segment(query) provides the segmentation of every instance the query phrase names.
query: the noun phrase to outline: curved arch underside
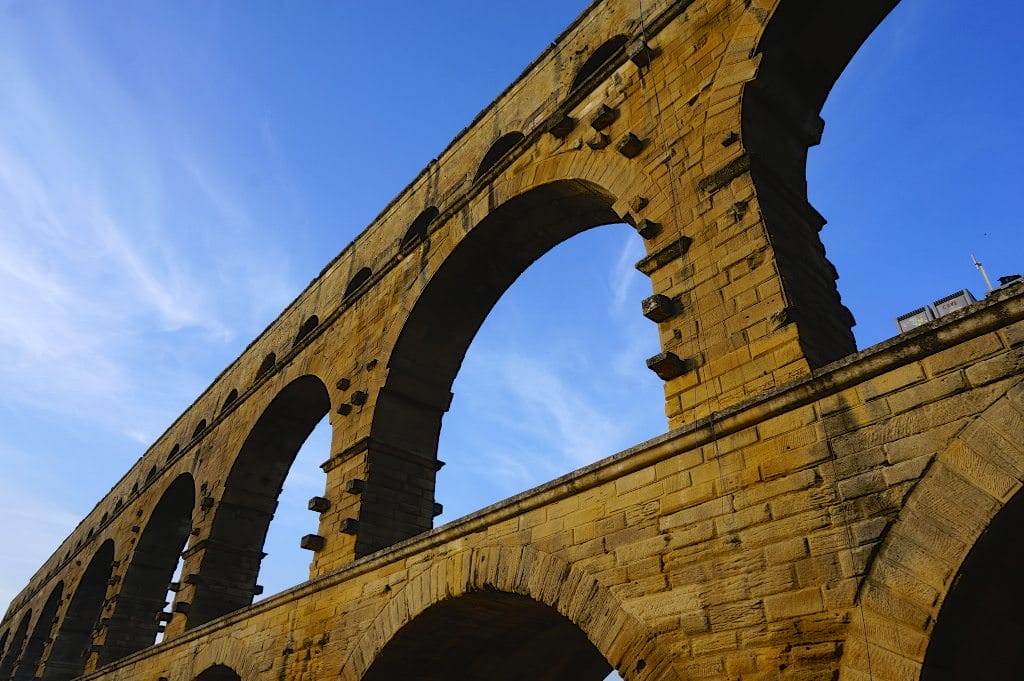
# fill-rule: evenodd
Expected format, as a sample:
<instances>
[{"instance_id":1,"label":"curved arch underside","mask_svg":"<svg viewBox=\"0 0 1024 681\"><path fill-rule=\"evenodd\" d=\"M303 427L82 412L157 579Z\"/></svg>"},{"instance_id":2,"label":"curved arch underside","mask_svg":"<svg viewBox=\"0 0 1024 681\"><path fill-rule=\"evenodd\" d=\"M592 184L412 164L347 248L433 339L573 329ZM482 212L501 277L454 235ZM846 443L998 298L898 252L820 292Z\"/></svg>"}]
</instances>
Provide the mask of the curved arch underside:
<instances>
[{"instance_id":1,"label":"curved arch underside","mask_svg":"<svg viewBox=\"0 0 1024 681\"><path fill-rule=\"evenodd\" d=\"M213 521L200 568L203 579L196 587L187 626L190 628L251 604L263 554L262 549L286 476L301 446L331 407L327 388L317 376L307 375L294 380L281 390L263 413L247 437L228 474L222 498Z\"/></svg>"},{"instance_id":2,"label":"curved arch underside","mask_svg":"<svg viewBox=\"0 0 1024 681\"><path fill-rule=\"evenodd\" d=\"M442 602L429 608L400 630L384 647L364 677L364 681L389 681L393 679L414 678L423 681L446 681L452 679L471 681L518 681L525 678L546 681L569 679L576 681L602 681L613 669L578 627L553 609L524 596L494 591L473 593Z\"/></svg>"},{"instance_id":3,"label":"curved arch underside","mask_svg":"<svg viewBox=\"0 0 1024 681\"><path fill-rule=\"evenodd\" d=\"M241 677L228 666L219 664L211 666L195 677L195 681L241 681Z\"/></svg>"},{"instance_id":4,"label":"curved arch underside","mask_svg":"<svg viewBox=\"0 0 1024 681\"><path fill-rule=\"evenodd\" d=\"M80 675L84 668L86 655L90 645L93 628L99 618L112 570L114 557L114 543L107 539L96 552L87 567L70 602L46 662L43 677L44 681L64 681Z\"/></svg>"},{"instance_id":5,"label":"curved arch underside","mask_svg":"<svg viewBox=\"0 0 1024 681\"><path fill-rule=\"evenodd\" d=\"M973 678L997 681L1019 679L1024 668L1024 582L1020 578L1020 569L1024 562L1024 544L1020 529L1024 524L1024 494L1019 492L996 516L967 556L939 613L925 658L921 677L922 681L956 681Z\"/></svg>"},{"instance_id":6,"label":"curved arch underside","mask_svg":"<svg viewBox=\"0 0 1024 681\"><path fill-rule=\"evenodd\" d=\"M41 612L33 631L26 644L20 660L12 678L13 681L30 681L36 678L36 671L46 643L51 635L61 598L63 594L63 582L59 582L51 592Z\"/></svg>"},{"instance_id":7,"label":"curved arch underside","mask_svg":"<svg viewBox=\"0 0 1024 681\"><path fill-rule=\"evenodd\" d=\"M472 340L499 298L534 261L565 240L590 228L622 221L612 208L615 198L592 183L572 179L543 185L511 199L493 210L465 236L428 283L404 325L390 357L388 379L379 396L370 433L372 444L385 455L376 465L388 466L388 452L397 453L402 463L396 464L396 476L417 481L414 485L376 486L363 494L357 554L362 556L431 528L437 449L442 417L450 405L452 385ZM394 509L411 509L399 518Z\"/></svg>"},{"instance_id":8,"label":"curved arch underside","mask_svg":"<svg viewBox=\"0 0 1024 681\"><path fill-rule=\"evenodd\" d=\"M11 678L10 676L15 667L22 652L28 632L29 625L32 618L32 610L27 610L23 616L17 628L11 637L9 645L0 661L0 680L7 681Z\"/></svg>"},{"instance_id":9,"label":"curved arch underside","mask_svg":"<svg viewBox=\"0 0 1024 681\"><path fill-rule=\"evenodd\" d=\"M192 525L192 513L195 502L195 486L191 475L186 473L181 475L167 488L150 517L135 549L118 596L117 606L109 624L106 640L100 658L102 663L113 661L153 644L158 632L159 622L158 617L165 605L166 594L180 555L188 538Z\"/></svg>"},{"instance_id":10,"label":"curved arch underside","mask_svg":"<svg viewBox=\"0 0 1024 681\"><path fill-rule=\"evenodd\" d=\"M806 178L807 150L820 142L823 124L819 114L831 89L861 45L899 0L875 0L820 2L816 0L791 0L781 3L769 21L757 48L761 58L756 79L743 87L742 136L758 198L780 270L789 281L790 315L801 328L801 345L811 367L818 367L857 351L851 328L856 324L850 312L841 302L835 283L838 274L827 259L818 233L825 222L808 203Z\"/></svg>"}]
</instances>

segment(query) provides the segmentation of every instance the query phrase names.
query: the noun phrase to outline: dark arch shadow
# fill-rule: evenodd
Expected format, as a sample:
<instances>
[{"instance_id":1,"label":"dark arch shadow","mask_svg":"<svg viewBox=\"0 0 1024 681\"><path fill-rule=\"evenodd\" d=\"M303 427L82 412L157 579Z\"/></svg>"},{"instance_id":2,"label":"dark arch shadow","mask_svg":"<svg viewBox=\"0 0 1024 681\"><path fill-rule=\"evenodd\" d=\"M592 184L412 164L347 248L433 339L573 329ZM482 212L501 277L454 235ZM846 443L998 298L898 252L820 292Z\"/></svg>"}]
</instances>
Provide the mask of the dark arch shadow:
<instances>
[{"instance_id":1,"label":"dark arch shadow","mask_svg":"<svg viewBox=\"0 0 1024 681\"><path fill-rule=\"evenodd\" d=\"M366 266L358 270L352 277L345 290L343 296L343 300L347 300L367 282L372 275L372 270Z\"/></svg>"},{"instance_id":2,"label":"dark arch shadow","mask_svg":"<svg viewBox=\"0 0 1024 681\"><path fill-rule=\"evenodd\" d=\"M940 610L925 657L921 677L921 681L957 681L974 678L995 681L1019 679L1024 668L1024 582L1020 577L1020 567L1024 562L1024 543L1020 529L1024 524L1024 493L1018 492L995 517L965 559Z\"/></svg>"},{"instance_id":3,"label":"dark arch shadow","mask_svg":"<svg viewBox=\"0 0 1024 681\"><path fill-rule=\"evenodd\" d=\"M92 636L93 629L99 619L112 570L114 557L114 542L108 539L101 544L87 566L64 615L45 665L43 677L44 681L65 681L80 675L83 671Z\"/></svg>"},{"instance_id":4,"label":"dark arch shadow","mask_svg":"<svg viewBox=\"0 0 1024 681\"><path fill-rule=\"evenodd\" d=\"M9 645L0 663L0 681L9 681L13 670L21 656L23 648L32 616L32 611L28 610L23 616L17 628L11 637Z\"/></svg>"},{"instance_id":5,"label":"dark arch shadow","mask_svg":"<svg viewBox=\"0 0 1024 681\"><path fill-rule=\"evenodd\" d=\"M411 224L402 238L400 245L400 250L404 251L419 243L427 238L429 228L431 224L439 215L439 211L435 206L430 206L422 211Z\"/></svg>"},{"instance_id":6,"label":"dark arch shadow","mask_svg":"<svg viewBox=\"0 0 1024 681\"><path fill-rule=\"evenodd\" d=\"M578 627L552 608L524 596L495 591L473 593L442 602L429 608L406 625L387 643L363 677L363 681L387 681L405 678L433 681L455 679L489 681L517 681L521 679L599 681L606 678L613 668Z\"/></svg>"},{"instance_id":7,"label":"dark arch shadow","mask_svg":"<svg viewBox=\"0 0 1024 681\"><path fill-rule=\"evenodd\" d=\"M608 62L626 48L627 36L619 34L606 41L596 49L579 68L570 87L570 93L575 91L583 85Z\"/></svg>"},{"instance_id":8,"label":"dark arch shadow","mask_svg":"<svg viewBox=\"0 0 1024 681\"><path fill-rule=\"evenodd\" d=\"M241 677L236 672L226 665L217 664L207 668L196 677L193 681L241 681Z\"/></svg>"},{"instance_id":9,"label":"dark arch shadow","mask_svg":"<svg viewBox=\"0 0 1024 681\"><path fill-rule=\"evenodd\" d=\"M482 158L474 177L474 181L478 180L500 160L525 138L524 134L518 131L514 131L503 135L494 142Z\"/></svg>"},{"instance_id":10,"label":"dark arch shadow","mask_svg":"<svg viewBox=\"0 0 1024 681\"><path fill-rule=\"evenodd\" d=\"M388 379L378 398L371 430L371 458L379 470L391 467L400 478L417 480L417 486L369 485L363 495L356 552L362 556L430 528L433 515L433 485L441 420L451 401L451 387L471 341L498 299L530 264L563 241L590 228L621 221L611 207L615 198L592 183L568 180L543 185L514 198L495 209L465 236L426 286L401 331L388 362ZM390 524L373 519L396 517L396 508L407 514Z\"/></svg>"},{"instance_id":11,"label":"dark arch shadow","mask_svg":"<svg viewBox=\"0 0 1024 681\"><path fill-rule=\"evenodd\" d=\"M108 626L106 637L100 656L100 664L106 664L154 644L159 628L158 618L164 607L169 584L192 527L192 514L195 503L195 485L191 474L182 473L168 486L150 516L136 546L117 597L117 604Z\"/></svg>"},{"instance_id":12,"label":"dark arch shadow","mask_svg":"<svg viewBox=\"0 0 1024 681\"><path fill-rule=\"evenodd\" d=\"M761 56L757 78L743 88L742 137L761 210L791 302L792 320L799 325L803 350L812 367L818 367L856 351L852 328L855 320L840 300L835 281L838 275L827 259L818 233L825 221L808 204L806 174L808 148L820 142L823 124L819 115L830 90L863 42L899 0L871 0L825 3L814 0L784 0L771 17L756 50Z\"/></svg>"},{"instance_id":13,"label":"dark arch shadow","mask_svg":"<svg viewBox=\"0 0 1024 681\"><path fill-rule=\"evenodd\" d=\"M32 633L27 642L17 667L12 677L13 681L30 681L36 678L36 673L45 645L50 637L55 623L57 612L63 592L64 582L59 582L51 592L44 605Z\"/></svg>"},{"instance_id":14,"label":"dark arch shadow","mask_svg":"<svg viewBox=\"0 0 1024 681\"><path fill-rule=\"evenodd\" d=\"M331 407L327 388L317 376L307 375L291 381L274 399L263 413L247 437L228 474L222 498L218 504L199 569L199 582L196 586L187 623L187 629L251 604L263 555L262 549L286 476L301 446Z\"/></svg>"}]
</instances>

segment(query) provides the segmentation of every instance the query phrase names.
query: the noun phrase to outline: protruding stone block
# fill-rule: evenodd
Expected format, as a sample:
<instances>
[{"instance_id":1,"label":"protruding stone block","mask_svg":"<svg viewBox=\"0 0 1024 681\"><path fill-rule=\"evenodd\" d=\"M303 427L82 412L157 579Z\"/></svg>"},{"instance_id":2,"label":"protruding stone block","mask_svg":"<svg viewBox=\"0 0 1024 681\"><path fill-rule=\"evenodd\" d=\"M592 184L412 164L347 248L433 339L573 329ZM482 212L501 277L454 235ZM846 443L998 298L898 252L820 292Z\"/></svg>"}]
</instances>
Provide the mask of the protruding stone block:
<instances>
[{"instance_id":1,"label":"protruding stone block","mask_svg":"<svg viewBox=\"0 0 1024 681\"><path fill-rule=\"evenodd\" d=\"M594 130L599 131L603 130L609 126L617 119L619 112L617 109L610 107L606 104L601 104L592 116L590 120L590 125Z\"/></svg>"},{"instance_id":2,"label":"protruding stone block","mask_svg":"<svg viewBox=\"0 0 1024 681\"><path fill-rule=\"evenodd\" d=\"M646 146L646 142L631 132L627 132L616 144L617 151L627 158L636 158Z\"/></svg>"},{"instance_id":3,"label":"protruding stone block","mask_svg":"<svg viewBox=\"0 0 1024 681\"><path fill-rule=\"evenodd\" d=\"M603 133L598 133L587 139L587 146L594 150L600 150L606 148L610 143L610 137Z\"/></svg>"},{"instance_id":4,"label":"protruding stone block","mask_svg":"<svg viewBox=\"0 0 1024 681\"><path fill-rule=\"evenodd\" d=\"M351 401L353 405L360 406L366 403L368 398L368 393L362 390L358 390L353 393L351 397Z\"/></svg>"},{"instance_id":5,"label":"protruding stone block","mask_svg":"<svg viewBox=\"0 0 1024 681\"><path fill-rule=\"evenodd\" d=\"M347 403L342 403L337 407L336 412L342 416L346 416L350 414L352 410L352 406Z\"/></svg>"},{"instance_id":6,"label":"protruding stone block","mask_svg":"<svg viewBox=\"0 0 1024 681\"><path fill-rule=\"evenodd\" d=\"M639 39L630 44L627 49L627 55L630 60L639 67L647 67L658 53L655 49L649 46L643 39Z\"/></svg>"},{"instance_id":7,"label":"protruding stone block","mask_svg":"<svg viewBox=\"0 0 1024 681\"><path fill-rule=\"evenodd\" d=\"M662 294L656 294L642 300L642 315L654 322L659 323L666 321L674 316L679 312L680 306L676 301Z\"/></svg>"},{"instance_id":8,"label":"protruding stone block","mask_svg":"<svg viewBox=\"0 0 1024 681\"><path fill-rule=\"evenodd\" d=\"M188 614L191 607L190 602L180 601L174 604L173 612L177 613Z\"/></svg>"},{"instance_id":9,"label":"protruding stone block","mask_svg":"<svg viewBox=\"0 0 1024 681\"><path fill-rule=\"evenodd\" d=\"M300 541L300 547L307 550L315 551L319 551L324 548L326 541L324 537L316 534L310 534L302 537Z\"/></svg>"},{"instance_id":10,"label":"protruding stone block","mask_svg":"<svg viewBox=\"0 0 1024 681\"><path fill-rule=\"evenodd\" d=\"M441 503L435 502L433 505L433 516L436 517L440 515L444 512L444 508Z\"/></svg>"},{"instance_id":11,"label":"protruding stone block","mask_svg":"<svg viewBox=\"0 0 1024 681\"><path fill-rule=\"evenodd\" d=\"M354 535L358 532L359 522L353 518L346 518L342 520L339 530L342 534Z\"/></svg>"},{"instance_id":12,"label":"protruding stone block","mask_svg":"<svg viewBox=\"0 0 1024 681\"><path fill-rule=\"evenodd\" d=\"M577 120L563 113L557 113L546 122L545 130L550 134L559 139L565 139L571 132L576 127Z\"/></svg>"},{"instance_id":13,"label":"protruding stone block","mask_svg":"<svg viewBox=\"0 0 1024 681\"><path fill-rule=\"evenodd\" d=\"M345 492L352 494L360 494L365 491L366 484L364 480L356 478L347 481L345 488Z\"/></svg>"},{"instance_id":14,"label":"protruding stone block","mask_svg":"<svg viewBox=\"0 0 1024 681\"><path fill-rule=\"evenodd\" d=\"M336 384L336 388L340 390L347 390L351 384L350 379L346 378L340 378Z\"/></svg>"},{"instance_id":15,"label":"protruding stone block","mask_svg":"<svg viewBox=\"0 0 1024 681\"><path fill-rule=\"evenodd\" d=\"M673 379L683 375L691 370L692 366L692 362L680 358L674 353L670 351L660 353L648 359L647 364L648 368L655 372L658 377L665 381Z\"/></svg>"},{"instance_id":16,"label":"protruding stone block","mask_svg":"<svg viewBox=\"0 0 1024 681\"><path fill-rule=\"evenodd\" d=\"M646 240L654 239L662 231L662 227L659 223L646 219L641 219L635 226L637 233Z\"/></svg>"},{"instance_id":17,"label":"protruding stone block","mask_svg":"<svg viewBox=\"0 0 1024 681\"><path fill-rule=\"evenodd\" d=\"M331 503L329 499L319 496L314 496L308 500L308 509L318 513L324 513L331 507Z\"/></svg>"}]
</instances>

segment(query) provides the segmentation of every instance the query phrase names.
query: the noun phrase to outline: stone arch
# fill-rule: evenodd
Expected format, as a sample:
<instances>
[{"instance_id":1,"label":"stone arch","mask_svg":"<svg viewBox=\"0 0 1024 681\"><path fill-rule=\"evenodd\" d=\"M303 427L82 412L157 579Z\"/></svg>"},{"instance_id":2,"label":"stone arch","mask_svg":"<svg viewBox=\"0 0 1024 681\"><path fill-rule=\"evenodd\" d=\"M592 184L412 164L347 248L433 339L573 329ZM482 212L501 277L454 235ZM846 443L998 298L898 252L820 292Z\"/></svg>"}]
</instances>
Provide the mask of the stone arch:
<instances>
[{"instance_id":1,"label":"stone arch","mask_svg":"<svg viewBox=\"0 0 1024 681\"><path fill-rule=\"evenodd\" d=\"M377 398L368 443L373 465L398 479L415 480L417 484L398 487L372 483L362 495L356 553L363 556L429 529L434 515L433 497L441 419L450 404L452 384L471 341L499 297L528 266L556 245L589 228L631 220L619 197L656 197L664 195L661 186L619 154L580 152L576 155L563 154L530 165L528 172L500 174L489 186L492 211L461 238L420 291L388 354L388 377Z\"/></svg>"},{"instance_id":2,"label":"stone arch","mask_svg":"<svg viewBox=\"0 0 1024 681\"><path fill-rule=\"evenodd\" d=\"M236 388L232 388L232 389L225 398L221 408L220 414L226 413L229 408L238 398L238 391Z\"/></svg>"},{"instance_id":3,"label":"stone arch","mask_svg":"<svg viewBox=\"0 0 1024 681\"><path fill-rule=\"evenodd\" d=\"M343 296L343 300L348 300L372 277L372 270L367 267L362 267L354 274L346 287Z\"/></svg>"},{"instance_id":4,"label":"stone arch","mask_svg":"<svg viewBox=\"0 0 1024 681\"><path fill-rule=\"evenodd\" d=\"M108 624L106 637L100 656L100 664L105 664L152 645L158 632L159 616L166 604L165 599L174 572L191 530L193 510L195 506L195 483L190 473L183 473L174 479L167 487L150 515L133 552L117 595L116 606Z\"/></svg>"},{"instance_id":5,"label":"stone arch","mask_svg":"<svg viewBox=\"0 0 1024 681\"><path fill-rule=\"evenodd\" d=\"M414 220L406 231L401 240L400 245L400 250L404 251L409 249L414 245L426 239L430 226L439 215L439 209L434 206L430 206L422 211Z\"/></svg>"},{"instance_id":6,"label":"stone arch","mask_svg":"<svg viewBox=\"0 0 1024 681\"><path fill-rule=\"evenodd\" d=\"M82 575L61 621L59 629L46 661L43 676L44 681L64 681L82 675L92 638L93 630L99 619L102 609L113 567L114 555L114 543L109 538L99 546Z\"/></svg>"},{"instance_id":7,"label":"stone arch","mask_svg":"<svg viewBox=\"0 0 1024 681\"><path fill-rule=\"evenodd\" d=\"M269 352L265 357L258 368L253 380L254 383L273 370L276 364L276 354L273 352Z\"/></svg>"},{"instance_id":8,"label":"stone arch","mask_svg":"<svg viewBox=\"0 0 1024 681\"><path fill-rule=\"evenodd\" d=\"M655 679L675 680L679 678L671 666L666 652L658 647L654 635L622 607L614 595L593 576L558 557L529 547L488 546L449 554L432 562L428 568L410 578L389 600L358 640L342 666L340 678L346 681L357 681L366 678L385 646L396 639L402 629L432 608L465 597L471 597L470 607L496 607L505 613L524 608L531 614L540 612L537 606L554 611L582 633L604 659L628 680ZM479 594L503 594L495 600L481 599ZM541 614L540 621L553 622Z\"/></svg>"},{"instance_id":9,"label":"stone arch","mask_svg":"<svg viewBox=\"0 0 1024 681\"><path fill-rule=\"evenodd\" d=\"M698 182L699 191L708 194L728 185L733 178L749 174L756 192L756 205L743 204L743 210L756 210L762 219L784 287L788 318L798 326L802 349L810 368L819 367L856 351L852 314L842 303L835 283L838 275L826 256L819 234L825 219L810 205L807 197L806 166L808 149L820 141L823 124L819 114L831 88L863 42L899 0L867 0L855 3L820 3L813 0L776 0L750 5L738 21L730 43L719 65L723 85L713 85L723 93L716 97L720 107L731 98L736 119L709 127L703 143L706 149L727 144L733 151L729 161ZM746 72L737 88L737 72Z\"/></svg>"},{"instance_id":10,"label":"stone arch","mask_svg":"<svg viewBox=\"0 0 1024 681\"><path fill-rule=\"evenodd\" d=\"M203 640L202 644L195 648L187 670L181 674L182 678L192 678L193 670L201 670L194 681L251 681L261 677L257 656L237 639L229 636Z\"/></svg>"},{"instance_id":11,"label":"stone arch","mask_svg":"<svg viewBox=\"0 0 1024 681\"><path fill-rule=\"evenodd\" d=\"M319 377L308 374L293 380L276 395L254 425L235 458L225 481L222 497L215 511L208 538L201 542L199 550L203 551L199 566L199 577L187 621L187 629L251 604L263 554L262 548L286 476L301 446L330 408L330 398L326 387Z\"/></svg>"},{"instance_id":12,"label":"stone arch","mask_svg":"<svg viewBox=\"0 0 1024 681\"><path fill-rule=\"evenodd\" d=\"M474 182L478 180L484 175L515 147L525 139L525 135L519 131L514 131L502 135L496 140L492 144L484 155L479 164L476 172L474 176Z\"/></svg>"},{"instance_id":13,"label":"stone arch","mask_svg":"<svg viewBox=\"0 0 1024 681\"><path fill-rule=\"evenodd\" d=\"M0 681L10 681L11 675L21 656L28 630L32 617L32 610L28 609L22 617L18 626L11 637L9 644L0 662Z\"/></svg>"},{"instance_id":14,"label":"stone arch","mask_svg":"<svg viewBox=\"0 0 1024 681\"><path fill-rule=\"evenodd\" d=\"M911 670L923 679L965 678L944 675L943 666L964 663L955 650L932 651L933 643L956 646L956 631L973 637L984 631L996 642L1007 634L998 627L1016 626L1007 620L997 620L995 629L984 629L957 601L959 592L990 598L989 587L1008 586L1001 598L1024 607L1024 591L1019 584L1019 562L1013 564L1009 579L997 548L1002 548L1010 560L1024 557L1020 542L1007 544L1013 522L1024 518L1024 497L1020 492L1024 479L1024 382L1020 382L967 424L931 462L886 534L874 560L868 565L857 602L863 613L863 620L855 617L844 647L843 666L848 670L867 671L870 657L884 656L898 659L892 663ZM981 661L976 660L970 676L1001 679L982 673ZM979 575L988 583L979 586Z\"/></svg>"},{"instance_id":15,"label":"stone arch","mask_svg":"<svg viewBox=\"0 0 1024 681\"><path fill-rule=\"evenodd\" d=\"M12 677L12 681L31 681L36 678L36 672L46 644L51 635L56 619L58 610L63 593L64 583L59 581L51 592L41 610L31 635L26 643L20 659Z\"/></svg>"},{"instance_id":16,"label":"stone arch","mask_svg":"<svg viewBox=\"0 0 1024 681\"><path fill-rule=\"evenodd\" d=\"M300 327L292 344L293 347L299 344L302 340L316 329L319 325L320 321L317 315L310 315L303 323Z\"/></svg>"},{"instance_id":17,"label":"stone arch","mask_svg":"<svg viewBox=\"0 0 1024 681\"><path fill-rule=\"evenodd\" d=\"M194 681L242 681L241 677L229 666L220 664L216 664L208 667L197 676L195 677Z\"/></svg>"},{"instance_id":18,"label":"stone arch","mask_svg":"<svg viewBox=\"0 0 1024 681\"><path fill-rule=\"evenodd\" d=\"M572 93L583 85L608 62L625 49L628 39L626 35L618 34L607 40L594 50L578 69L568 91Z\"/></svg>"}]
</instances>

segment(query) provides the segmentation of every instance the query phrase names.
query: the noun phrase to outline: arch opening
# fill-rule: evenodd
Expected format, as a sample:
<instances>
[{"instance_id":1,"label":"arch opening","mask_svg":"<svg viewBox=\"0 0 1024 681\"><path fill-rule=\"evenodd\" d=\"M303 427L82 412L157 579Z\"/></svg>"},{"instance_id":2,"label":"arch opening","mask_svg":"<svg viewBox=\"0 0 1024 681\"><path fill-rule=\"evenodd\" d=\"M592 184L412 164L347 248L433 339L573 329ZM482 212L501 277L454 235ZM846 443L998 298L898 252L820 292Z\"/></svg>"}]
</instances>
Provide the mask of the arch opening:
<instances>
[{"instance_id":1,"label":"arch opening","mask_svg":"<svg viewBox=\"0 0 1024 681\"><path fill-rule=\"evenodd\" d=\"M292 345L293 347L297 345L318 327L320 322L317 315L310 315L303 323L297 333Z\"/></svg>"},{"instance_id":2,"label":"arch opening","mask_svg":"<svg viewBox=\"0 0 1024 681\"><path fill-rule=\"evenodd\" d=\"M371 268L363 267L354 274L346 288L343 295L343 300L347 300L369 280L372 275Z\"/></svg>"},{"instance_id":3,"label":"arch opening","mask_svg":"<svg viewBox=\"0 0 1024 681\"><path fill-rule=\"evenodd\" d=\"M57 612L63 592L64 582L59 582L50 593L40 614L32 633L26 644L20 660L11 681L30 681L36 678L36 672L45 646L51 635L56 619Z\"/></svg>"},{"instance_id":4,"label":"arch opening","mask_svg":"<svg viewBox=\"0 0 1024 681\"><path fill-rule=\"evenodd\" d=\"M133 553L118 594L116 607L108 625L106 638L100 656L100 664L106 664L154 644L160 627L160 615L167 604L165 600L169 585L192 527L192 514L195 503L195 485L191 474L182 473L168 486L150 516Z\"/></svg>"},{"instance_id":5,"label":"arch opening","mask_svg":"<svg viewBox=\"0 0 1024 681\"><path fill-rule=\"evenodd\" d=\"M105 540L96 551L86 568L64 615L50 651L43 674L43 681L66 681L82 674L92 638L92 631L99 619L103 606L103 599L106 595L106 587L114 567L114 540Z\"/></svg>"},{"instance_id":6,"label":"arch opening","mask_svg":"<svg viewBox=\"0 0 1024 681\"><path fill-rule=\"evenodd\" d=\"M17 628L11 637L9 645L0 662L0 680L7 681L11 678L11 674L21 657L32 616L32 611L28 610L23 616Z\"/></svg>"},{"instance_id":7,"label":"arch opening","mask_svg":"<svg viewBox=\"0 0 1024 681\"><path fill-rule=\"evenodd\" d=\"M257 591L257 580L264 555L263 549L285 480L303 444L329 411L330 401L327 388L317 376L307 375L293 380L271 402L247 437L228 474L220 501L217 507L199 566L200 581L195 588L186 627L191 628L251 604Z\"/></svg>"},{"instance_id":8,"label":"arch opening","mask_svg":"<svg viewBox=\"0 0 1024 681\"><path fill-rule=\"evenodd\" d=\"M216 664L209 667L195 677L194 681L241 681L241 677L232 669L225 665Z\"/></svg>"},{"instance_id":9,"label":"arch opening","mask_svg":"<svg viewBox=\"0 0 1024 681\"><path fill-rule=\"evenodd\" d=\"M592 183L569 180L542 185L503 203L472 229L443 263L419 297L398 338L388 362L388 379L378 398L371 431L371 455L387 459L395 452L394 465L402 467L402 475L416 476L418 489L385 489L375 484L374 495L364 494L360 520L385 517L395 508L418 508L390 527L373 526L372 541L357 536L357 554L364 555L432 527L434 480L442 418L452 400L451 388L470 344L499 298L530 265L563 241L593 227L621 222L611 207L615 198ZM657 415L663 427L662 394L659 384ZM657 348L655 332L651 326L651 344ZM610 452L591 452L592 459Z\"/></svg>"},{"instance_id":10,"label":"arch opening","mask_svg":"<svg viewBox=\"0 0 1024 681\"><path fill-rule=\"evenodd\" d=\"M232 404L236 401L238 397L238 390L233 388L226 397L222 405L220 413L224 414Z\"/></svg>"},{"instance_id":11,"label":"arch opening","mask_svg":"<svg viewBox=\"0 0 1024 681\"><path fill-rule=\"evenodd\" d=\"M270 351L266 356L259 367L254 377L254 382L258 381L262 377L272 371L276 363L276 354Z\"/></svg>"},{"instance_id":12,"label":"arch opening","mask_svg":"<svg viewBox=\"0 0 1024 681\"><path fill-rule=\"evenodd\" d=\"M514 131L500 136L491 146L482 158L474 177L474 181L478 180L489 170L497 164L499 160L507 154L526 137L522 132Z\"/></svg>"},{"instance_id":13,"label":"arch opening","mask_svg":"<svg viewBox=\"0 0 1024 681\"><path fill-rule=\"evenodd\" d=\"M485 681L516 681L527 678L552 681L570 678L582 681L600 681L608 677L612 667L581 629L552 608L521 595L495 591L474 592L433 605L403 627L384 647L363 677L364 681L382 681L401 678L416 678L425 681L440 681L454 678Z\"/></svg>"},{"instance_id":14,"label":"arch opening","mask_svg":"<svg viewBox=\"0 0 1024 681\"><path fill-rule=\"evenodd\" d=\"M438 208L431 206L422 211L412 223L404 235L400 243L400 250L404 251L410 248L415 244L425 240L427 236L430 224L438 217L439 213Z\"/></svg>"},{"instance_id":15,"label":"arch opening","mask_svg":"<svg viewBox=\"0 0 1024 681\"><path fill-rule=\"evenodd\" d=\"M859 50L829 93L821 112L825 125L820 145L808 155L808 177L811 202L830 222L820 234L830 259L839 273L838 289L857 322L854 331L860 350L898 335L897 317L917 311L940 313L935 302L966 289L980 300L988 287L970 258L976 254L997 286L999 276L1020 272L1024 237L1016 216L998 207L1007 194L1024 182L1024 173L1013 151L1024 147L1024 134L1015 121L1021 95L1018 80L1009 75L1019 58L1012 46L1024 17L1020 4L1005 2L987 3L968 13L922 0L901 0ZM969 131L984 129L983 136Z\"/></svg>"},{"instance_id":16,"label":"arch opening","mask_svg":"<svg viewBox=\"0 0 1024 681\"><path fill-rule=\"evenodd\" d=\"M627 36L619 34L606 41L596 49L579 68L570 87L570 93L575 92L608 62L626 48Z\"/></svg>"},{"instance_id":17,"label":"arch opening","mask_svg":"<svg viewBox=\"0 0 1024 681\"><path fill-rule=\"evenodd\" d=\"M963 562L941 607L925 656L921 677L922 681L957 681L970 678L983 678L990 681L1019 679L1024 663L1024 583L1020 578L1020 566L1024 561L1024 543L1020 537L1020 528L1024 522L1024 493L1018 492L995 517Z\"/></svg>"}]
</instances>

